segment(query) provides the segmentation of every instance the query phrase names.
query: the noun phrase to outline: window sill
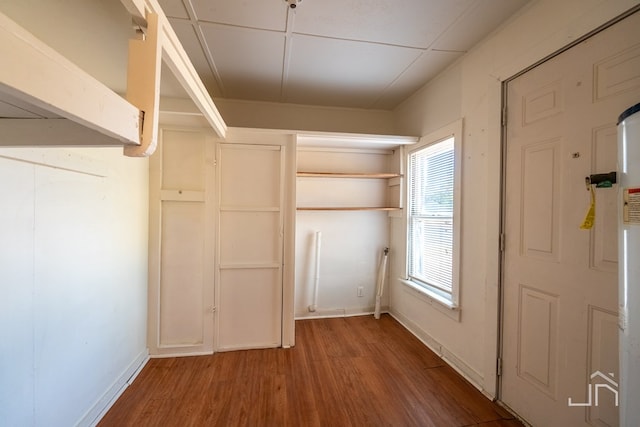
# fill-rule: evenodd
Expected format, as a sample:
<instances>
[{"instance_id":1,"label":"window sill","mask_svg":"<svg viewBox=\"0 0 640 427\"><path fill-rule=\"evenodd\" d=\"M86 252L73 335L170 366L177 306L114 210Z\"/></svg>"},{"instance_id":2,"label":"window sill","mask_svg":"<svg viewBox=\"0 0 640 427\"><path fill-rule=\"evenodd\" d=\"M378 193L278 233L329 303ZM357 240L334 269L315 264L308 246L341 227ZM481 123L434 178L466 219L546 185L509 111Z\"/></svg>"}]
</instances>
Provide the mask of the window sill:
<instances>
[{"instance_id":1,"label":"window sill","mask_svg":"<svg viewBox=\"0 0 640 427\"><path fill-rule=\"evenodd\" d=\"M439 311L458 322L460 321L461 313L460 307L441 295L415 283L409 280L400 278L399 281L405 285L405 289L407 292L421 300L426 302Z\"/></svg>"}]
</instances>

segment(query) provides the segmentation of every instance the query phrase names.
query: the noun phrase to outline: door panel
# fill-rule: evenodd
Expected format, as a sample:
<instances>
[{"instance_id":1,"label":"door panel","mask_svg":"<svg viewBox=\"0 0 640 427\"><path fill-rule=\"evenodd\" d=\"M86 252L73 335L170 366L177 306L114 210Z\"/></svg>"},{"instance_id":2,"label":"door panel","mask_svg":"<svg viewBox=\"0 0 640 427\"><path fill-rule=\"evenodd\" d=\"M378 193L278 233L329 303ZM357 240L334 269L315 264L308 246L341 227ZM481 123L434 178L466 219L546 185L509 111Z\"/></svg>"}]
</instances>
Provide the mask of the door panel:
<instances>
[{"instance_id":1,"label":"door panel","mask_svg":"<svg viewBox=\"0 0 640 427\"><path fill-rule=\"evenodd\" d=\"M188 355L213 353L214 347L214 268L210 260L214 259L213 228L214 204L213 199L214 179L213 164L215 152L210 136L200 131L162 129L158 149L150 159L149 266L148 343L151 355Z\"/></svg>"},{"instance_id":2,"label":"door panel","mask_svg":"<svg viewBox=\"0 0 640 427\"><path fill-rule=\"evenodd\" d=\"M282 341L282 267L283 245L283 188L284 147L265 145L231 144L219 144L218 152L219 170L219 259L218 350L227 350L281 346Z\"/></svg>"},{"instance_id":3,"label":"door panel","mask_svg":"<svg viewBox=\"0 0 640 427\"><path fill-rule=\"evenodd\" d=\"M278 268L222 268L220 274L221 289L220 294L220 333L219 340L221 350L228 350L246 348L263 348L280 346L281 326L281 314L279 313L281 305L281 277Z\"/></svg>"},{"instance_id":4,"label":"door panel","mask_svg":"<svg viewBox=\"0 0 640 427\"><path fill-rule=\"evenodd\" d=\"M559 256L559 229L559 184L558 179L560 175L558 158L560 149L560 139L534 144L522 148L522 186L520 203L521 207L521 240L523 247L521 252L523 256L533 257L550 260L557 260Z\"/></svg>"},{"instance_id":5,"label":"door panel","mask_svg":"<svg viewBox=\"0 0 640 427\"><path fill-rule=\"evenodd\" d=\"M201 203L168 201L162 203L162 239L161 260L159 345L165 348L169 346L202 345L204 340L204 310L202 310L204 285L204 256L201 236L205 221L204 209Z\"/></svg>"},{"instance_id":6,"label":"door panel","mask_svg":"<svg viewBox=\"0 0 640 427\"><path fill-rule=\"evenodd\" d=\"M605 310L601 308L589 306L589 331L587 363L591 373L599 371L606 373L618 372L618 318L616 312ZM601 425L610 426L618 424L618 411L611 393L598 393L599 399L598 406L587 407L587 421L597 426Z\"/></svg>"},{"instance_id":7,"label":"door panel","mask_svg":"<svg viewBox=\"0 0 640 427\"><path fill-rule=\"evenodd\" d=\"M556 397L557 391L556 387L557 355L558 305L558 299L556 295L544 293L536 289L520 285L520 311L518 341L518 375L535 387L552 398Z\"/></svg>"},{"instance_id":8,"label":"door panel","mask_svg":"<svg viewBox=\"0 0 640 427\"><path fill-rule=\"evenodd\" d=\"M640 68L640 43L626 43L625 48L612 50L609 55L605 56L594 64L594 101L603 101L607 98L625 94L636 91L640 88L640 77L637 72ZM627 42L633 39L633 33L629 33Z\"/></svg>"},{"instance_id":9,"label":"door panel","mask_svg":"<svg viewBox=\"0 0 640 427\"><path fill-rule=\"evenodd\" d=\"M221 144L219 150L220 155L219 160L220 175L225 178L220 184L220 206L227 208L234 207L255 208L259 210L264 210L268 208L279 211L282 197L282 181L280 172L282 163L281 157L283 152L280 146L267 146L240 144Z\"/></svg>"},{"instance_id":10,"label":"door panel","mask_svg":"<svg viewBox=\"0 0 640 427\"><path fill-rule=\"evenodd\" d=\"M220 216L221 224L225 224L220 231L220 264L225 266L240 262L244 264L260 264L277 265L280 261L281 252L280 235L272 231L279 230L280 218L280 212L261 212L223 211ZM242 229L242 233L237 232Z\"/></svg>"},{"instance_id":11,"label":"door panel","mask_svg":"<svg viewBox=\"0 0 640 427\"><path fill-rule=\"evenodd\" d=\"M507 88L504 285L501 399L527 421L536 426L618 425L613 392L598 386L618 383L617 327L617 226L616 187L595 189L596 221L592 230L579 229L590 204L590 194L585 185L585 176L616 170L616 116L640 98L640 14L637 13L509 82ZM569 401L585 405L569 407ZM589 402L589 388L592 392L591 406ZM596 394L600 404L595 406Z\"/></svg>"}]
</instances>

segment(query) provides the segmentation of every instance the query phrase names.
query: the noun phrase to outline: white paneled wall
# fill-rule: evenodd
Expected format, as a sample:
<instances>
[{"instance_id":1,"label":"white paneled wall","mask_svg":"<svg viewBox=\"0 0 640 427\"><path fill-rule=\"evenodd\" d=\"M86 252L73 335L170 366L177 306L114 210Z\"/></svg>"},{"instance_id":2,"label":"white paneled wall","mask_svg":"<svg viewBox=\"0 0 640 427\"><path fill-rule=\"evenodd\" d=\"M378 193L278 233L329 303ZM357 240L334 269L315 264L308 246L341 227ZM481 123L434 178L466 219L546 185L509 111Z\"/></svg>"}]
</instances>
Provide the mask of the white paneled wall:
<instances>
[{"instance_id":1,"label":"white paneled wall","mask_svg":"<svg viewBox=\"0 0 640 427\"><path fill-rule=\"evenodd\" d=\"M158 356L208 354L218 351L260 347L289 346L294 342L292 308L293 290L293 211L292 202L293 136L282 133L231 129L224 144L209 131L197 128L164 127L161 131L161 142L150 163L150 236L149 319L148 340L151 355Z\"/></svg>"},{"instance_id":2,"label":"white paneled wall","mask_svg":"<svg viewBox=\"0 0 640 427\"><path fill-rule=\"evenodd\" d=\"M123 157L121 148L97 148L93 149L0 149L0 360L0 426L52 426L89 425L125 386L128 379L146 359L147 216L148 161Z\"/></svg>"}]
</instances>

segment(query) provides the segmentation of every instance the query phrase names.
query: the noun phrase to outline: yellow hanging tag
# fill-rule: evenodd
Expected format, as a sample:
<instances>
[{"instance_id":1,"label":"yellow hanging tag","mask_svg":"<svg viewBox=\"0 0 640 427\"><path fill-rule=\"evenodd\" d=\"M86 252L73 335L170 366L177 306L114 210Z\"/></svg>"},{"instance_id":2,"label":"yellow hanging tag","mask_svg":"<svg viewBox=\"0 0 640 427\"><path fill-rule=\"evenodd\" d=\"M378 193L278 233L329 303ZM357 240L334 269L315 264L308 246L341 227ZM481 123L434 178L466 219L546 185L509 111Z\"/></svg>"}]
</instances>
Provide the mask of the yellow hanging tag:
<instances>
[{"instance_id":1,"label":"yellow hanging tag","mask_svg":"<svg viewBox=\"0 0 640 427\"><path fill-rule=\"evenodd\" d=\"M579 229L588 229L586 230L592 229L595 219L595 193L592 185L589 186L590 192L590 196L591 200L589 209L583 222Z\"/></svg>"}]
</instances>

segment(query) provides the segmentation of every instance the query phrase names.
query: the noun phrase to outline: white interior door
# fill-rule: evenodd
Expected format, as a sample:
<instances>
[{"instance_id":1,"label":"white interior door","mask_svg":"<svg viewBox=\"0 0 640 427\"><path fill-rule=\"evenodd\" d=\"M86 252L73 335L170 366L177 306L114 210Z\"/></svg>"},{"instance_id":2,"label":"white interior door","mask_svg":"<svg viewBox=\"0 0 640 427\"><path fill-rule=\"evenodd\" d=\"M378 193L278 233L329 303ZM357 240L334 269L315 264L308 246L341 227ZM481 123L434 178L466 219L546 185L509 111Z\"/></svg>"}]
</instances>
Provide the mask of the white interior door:
<instances>
[{"instance_id":1,"label":"white interior door","mask_svg":"<svg viewBox=\"0 0 640 427\"><path fill-rule=\"evenodd\" d=\"M219 214L218 239L219 268L218 329L218 350L276 347L282 344L282 300L283 278L282 274L283 240L283 200L285 147L273 145L219 144L218 151Z\"/></svg>"},{"instance_id":2,"label":"white interior door","mask_svg":"<svg viewBox=\"0 0 640 427\"><path fill-rule=\"evenodd\" d=\"M590 205L590 194L585 185L585 176L616 170L616 119L623 110L639 101L640 93L640 13L631 16L508 83L507 97L506 179L502 380L501 399L527 421L536 426L618 425L618 415L614 400L618 389L617 294L617 187L595 189L596 221L592 230L583 230L580 226Z\"/></svg>"}]
</instances>

